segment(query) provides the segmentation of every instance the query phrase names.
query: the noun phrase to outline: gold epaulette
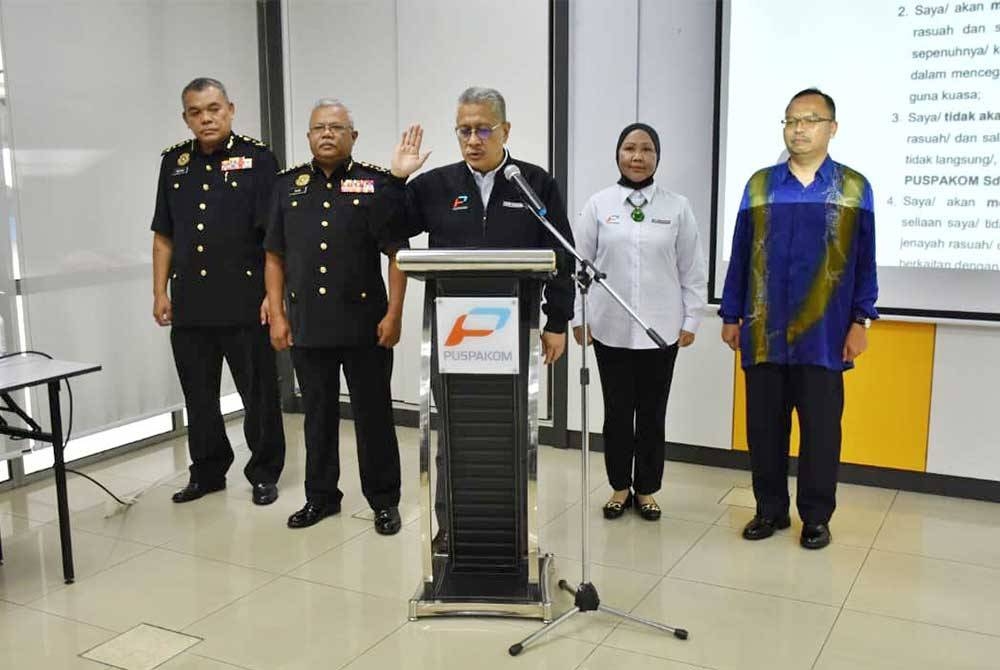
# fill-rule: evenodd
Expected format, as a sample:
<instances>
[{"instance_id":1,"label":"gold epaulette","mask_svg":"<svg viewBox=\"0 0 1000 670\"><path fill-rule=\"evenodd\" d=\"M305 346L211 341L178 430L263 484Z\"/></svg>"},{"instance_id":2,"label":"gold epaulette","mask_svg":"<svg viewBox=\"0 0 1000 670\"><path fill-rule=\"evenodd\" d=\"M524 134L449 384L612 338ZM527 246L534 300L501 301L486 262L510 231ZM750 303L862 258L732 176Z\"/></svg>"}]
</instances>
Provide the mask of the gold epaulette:
<instances>
[{"instance_id":1,"label":"gold epaulette","mask_svg":"<svg viewBox=\"0 0 1000 670\"><path fill-rule=\"evenodd\" d=\"M288 174L305 167L310 166L310 162L304 162L299 164L292 166L278 172L278 176L280 176Z\"/></svg>"},{"instance_id":2,"label":"gold epaulette","mask_svg":"<svg viewBox=\"0 0 1000 670\"><path fill-rule=\"evenodd\" d=\"M177 143L162 150L161 155L165 155L174 150L181 147L186 144L192 142L192 138L188 138Z\"/></svg>"},{"instance_id":3,"label":"gold epaulette","mask_svg":"<svg viewBox=\"0 0 1000 670\"><path fill-rule=\"evenodd\" d=\"M264 148L268 148L267 144L260 140L249 136L243 135L238 135L241 139L258 147Z\"/></svg>"},{"instance_id":4,"label":"gold epaulette","mask_svg":"<svg viewBox=\"0 0 1000 670\"><path fill-rule=\"evenodd\" d=\"M374 164L362 161L355 161L355 165L356 164L373 171L385 174L391 174L390 170L381 166Z\"/></svg>"}]
</instances>

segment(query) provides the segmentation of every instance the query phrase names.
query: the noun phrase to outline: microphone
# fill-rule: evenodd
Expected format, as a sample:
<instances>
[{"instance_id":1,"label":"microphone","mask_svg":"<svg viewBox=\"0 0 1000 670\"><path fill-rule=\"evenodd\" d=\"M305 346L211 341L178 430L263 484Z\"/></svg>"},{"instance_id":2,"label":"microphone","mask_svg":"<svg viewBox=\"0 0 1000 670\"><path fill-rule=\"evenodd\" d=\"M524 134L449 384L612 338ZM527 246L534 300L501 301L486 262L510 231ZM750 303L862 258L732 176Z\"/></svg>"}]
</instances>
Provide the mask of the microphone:
<instances>
[{"instance_id":1,"label":"microphone","mask_svg":"<svg viewBox=\"0 0 1000 670\"><path fill-rule=\"evenodd\" d=\"M504 168L503 174L506 179L516 185L521 193L527 204L533 208L538 215L543 217L547 214L547 209L527 182L523 176L520 169L517 165L511 164Z\"/></svg>"}]
</instances>

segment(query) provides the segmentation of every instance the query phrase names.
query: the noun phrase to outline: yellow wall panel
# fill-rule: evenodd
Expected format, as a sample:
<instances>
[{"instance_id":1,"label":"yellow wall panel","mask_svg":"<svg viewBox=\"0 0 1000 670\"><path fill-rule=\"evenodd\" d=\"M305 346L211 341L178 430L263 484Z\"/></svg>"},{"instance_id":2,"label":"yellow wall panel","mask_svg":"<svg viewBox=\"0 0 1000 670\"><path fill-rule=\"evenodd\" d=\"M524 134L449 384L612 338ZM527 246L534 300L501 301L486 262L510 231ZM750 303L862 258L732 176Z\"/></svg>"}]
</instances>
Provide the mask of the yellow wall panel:
<instances>
[{"instance_id":1,"label":"yellow wall panel","mask_svg":"<svg viewBox=\"0 0 1000 670\"><path fill-rule=\"evenodd\" d=\"M929 324L877 321L869 331L869 349L858 359L855 369L845 373L845 408L843 420L842 462L925 472L928 435L935 334L935 325ZM733 448L747 450L745 416L745 388L744 377L737 355L734 384ZM792 453L797 456L799 445L798 427L796 418L793 422Z\"/></svg>"}]
</instances>

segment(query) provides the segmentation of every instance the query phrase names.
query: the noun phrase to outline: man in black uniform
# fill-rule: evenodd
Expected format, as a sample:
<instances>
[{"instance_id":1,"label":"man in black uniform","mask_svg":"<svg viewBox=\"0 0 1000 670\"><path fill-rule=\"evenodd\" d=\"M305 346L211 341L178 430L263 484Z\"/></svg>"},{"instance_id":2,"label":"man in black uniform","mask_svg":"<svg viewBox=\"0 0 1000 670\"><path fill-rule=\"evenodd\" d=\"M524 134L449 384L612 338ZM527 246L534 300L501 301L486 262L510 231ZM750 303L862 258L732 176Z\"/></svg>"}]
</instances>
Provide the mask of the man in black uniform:
<instances>
[{"instance_id":1,"label":"man in black uniform","mask_svg":"<svg viewBox=\"0 0 1000 670\"><path fill-rule=\"evenodd\" d=\"M407 241L397 228L404 194L403 183L383 168L354 161L350 155L358 135L348 110L341 102L326 98L315 104L307 134L314 159L280 173L274 188L266 240L266 281L271 313L270 332L272 345L279 350L290 347L305 409L306 479L306 505L287 519L289 528L307 527L341 511L339 437L340 368L344 369L353 409L362 489L374 513L375 531L386 536L399 532L400 462L391 404L392 348L399 340L406 277L394 264L395 251ZM382 277L380 252L390 257L388 300Z\"/></svg>"},{"instance_id":2,"label":"man in black uniform","mask_svg":"<svg viewBox=\"0 0 1000 670\"><path fill-rule=\"evenodd\" d=\"M571 244L574 239L556 181L541 167L512 158L505 147L511 126L506 117L504 97L496 89L473 87L463 92L458 100L455 130L463 160L423 173L407 185L406 218L407 233L411 236L429 232L428 247L503 248L550 248L556 250L559 261L557 276L545 282L543 310L547 318L541 338L545 364L554 363L565 352L567 323L572 318L574 301L573 262L567 262L560 244L523 204L517 187L503 177L503 168L509 164L517 165L526 180L545 205L549 221ZM430 152L421 153L422 129L415 125L407 129L395 151L392 164L392 173L406 178L422 166ZM436 505L440 530L435 540L438 551L447 552L447 540L442 517L444 487L438 485ZM446 476L445 463L439 451L436 457L439 477Z\"/></svg>"},{"instance_id":3,"label":"man in black uniform","mask_svg":"<svg viewBox=\"0 0 1000 670\"><path fill-rule=\"evenodd\" d=\"M252 455L243 472L252 485L252 502L263 506L278 499L277 483L284 464L285 446L274 355L268 341L262 241L268 200L277 169L276 158L261 141L231 132L235 109L221 83L215 79L197 78L182 89L183 118L195 136L163 151L152 229L154 233L153 254L154 318L160 326L171 325L171 345L188 412L188 437L191 460L189 484L172 496L175 503L185 503L226 487L226 473L234 458L219 406L222 363L225 357L244 405L244 434Z\"/></svg>"}]
</instances>

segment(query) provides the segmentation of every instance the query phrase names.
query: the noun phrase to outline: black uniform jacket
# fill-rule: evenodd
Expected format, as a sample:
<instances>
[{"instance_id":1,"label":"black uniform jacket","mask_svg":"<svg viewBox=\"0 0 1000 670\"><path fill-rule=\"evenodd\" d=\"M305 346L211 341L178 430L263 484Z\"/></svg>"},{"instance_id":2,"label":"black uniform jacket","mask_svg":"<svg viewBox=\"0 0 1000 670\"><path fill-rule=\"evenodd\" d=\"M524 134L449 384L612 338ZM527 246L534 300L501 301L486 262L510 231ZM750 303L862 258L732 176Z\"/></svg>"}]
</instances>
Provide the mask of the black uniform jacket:
<instances>
[{"instance_id":1,"label":"black uniform jacket","mask_svg":"<svg viewBox=\"0 0 1000 670\"><path fill-rule=\"evenodd\" d=\"M488 205L484 209L478 187L468 165L463 161L431 170L415 178L407 185L406 212L406 229L409 236L429 232L428 247L433 248L551 248L557 251L558 275L545 283L543 312L548 316L545 330L562 334L573 314L574 288L572 276L574 264L551 233L541 225L522 201L516 186L504 178L502 170L498 171ZM512 163L518 166L526 180L548 209L547 218L570 243L574 241L563 200L555 180L539 166L516 160L508 156L504 165Z\"/></svg>"},{"instance_id":2,"label":"black uniform jacket","mask_svg":"<svg viewBox=\"0 0 1000 670\"><path fill-rule=\"evenodd\" d=\"M349 159L328 177L311 161L280 172L273 190L265 246L268 251L283 255L285 267L286 301L295 347L331 347L376 345L377 325L386 314L387 298L381 268L380 252L390 255L407 244L399 222L404 199L403 181L392 176L385 168Z\"/></svg>"},{"instance_id":3,"label":"black uniform jacket","mask_svg":"<svg viewBox=\"0 0 1000 670\"><path fill-rule=\"evenodd\" d=\"M210 155L201 153L194 138L164 150L159 174L156 206L151 229L171 239L174 246L169 274L174 326L223 326L259 324L259 309L265 293L263 272L264 258L262 243L266 222L267 206L278 168L274 155L261 141L232 133L227 142Z\"/></svg>"}]
</instances>

